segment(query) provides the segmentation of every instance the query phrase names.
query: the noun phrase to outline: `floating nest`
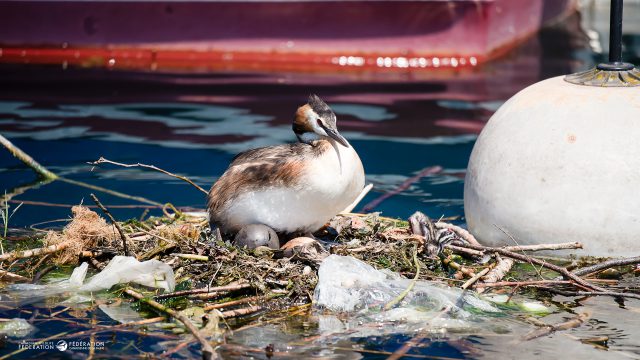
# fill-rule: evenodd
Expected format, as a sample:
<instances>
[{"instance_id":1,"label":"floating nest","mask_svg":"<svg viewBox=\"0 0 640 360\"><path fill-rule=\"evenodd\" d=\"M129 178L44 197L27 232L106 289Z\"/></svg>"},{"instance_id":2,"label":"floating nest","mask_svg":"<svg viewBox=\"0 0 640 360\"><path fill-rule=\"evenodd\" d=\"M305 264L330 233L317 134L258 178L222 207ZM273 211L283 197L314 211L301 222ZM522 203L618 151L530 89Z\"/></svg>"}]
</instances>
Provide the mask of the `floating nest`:
<instances>
[{"instance_id":1,"label":"floating nest","mask_svg":"<svg viewBox=\"0 0 640 360\"><path fill-rule=\"evenodd\" d=\"M317 271L323 259L330 254L353 256L377 268L384 268L416 280L428 280L482 292L507 293L510 298L519 289L544 301L551 301L551 295L580 296L607 295L622 301L626 297L640 298L639 287L617 286L617 281L601 277L640 276L639 259L607 260L590 258L544 259L524 251L579 248L580 244L574 243L502 248L483 247L465 230L451 224L432 221L418 212L407 221L383 217L378 214L344 214L334 217L325 227L315 234L316 238L295 238L278 250L262 247L254 249L242 248L233 245L231 239L220 239L212 235L205 213L167 213L163 216L111 224L88 207L76 206L72 208L73 218L63 230L48 231L42 240L44 247L6 253L0 256L0 263L6 265L1 277L4 282L36 282L51 268L88 262L97 270L101 269L116 255L133 255L140 261L154 259L168 264L173 270L177 285L174 293L164 293L160 290L123 285L113 288L112 292L137 299L136 310L164 313L180 321L200 342L204 355L212 353L208 339L218 337L227 329L237 330L309 311L318 278Z\"/></svg>"}]
</instances>

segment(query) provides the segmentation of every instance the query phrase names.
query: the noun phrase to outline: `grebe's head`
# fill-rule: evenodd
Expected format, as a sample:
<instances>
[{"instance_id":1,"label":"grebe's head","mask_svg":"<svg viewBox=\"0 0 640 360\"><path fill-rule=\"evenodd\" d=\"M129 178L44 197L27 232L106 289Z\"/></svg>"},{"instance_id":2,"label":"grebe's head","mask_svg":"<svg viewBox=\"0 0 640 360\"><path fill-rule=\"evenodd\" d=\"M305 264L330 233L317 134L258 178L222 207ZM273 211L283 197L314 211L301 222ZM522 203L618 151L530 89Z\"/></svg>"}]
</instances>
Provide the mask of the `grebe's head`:
<instances>
[{"instance_id":1,"label":"grebe's head","mask_svg":"<svg viewBox=\"0 0 640 360\"><path fill-rule=\"evenodd\" d=\"M310 143L323 137L328 137L333 139L340 144L346 147L350 146L346 139L338 133L336 125L336 117L334 113L328 105L316 95L309 95L308 103L298 108L293 124L293 130L300 142Z\"/></svg>"}]
</instances>

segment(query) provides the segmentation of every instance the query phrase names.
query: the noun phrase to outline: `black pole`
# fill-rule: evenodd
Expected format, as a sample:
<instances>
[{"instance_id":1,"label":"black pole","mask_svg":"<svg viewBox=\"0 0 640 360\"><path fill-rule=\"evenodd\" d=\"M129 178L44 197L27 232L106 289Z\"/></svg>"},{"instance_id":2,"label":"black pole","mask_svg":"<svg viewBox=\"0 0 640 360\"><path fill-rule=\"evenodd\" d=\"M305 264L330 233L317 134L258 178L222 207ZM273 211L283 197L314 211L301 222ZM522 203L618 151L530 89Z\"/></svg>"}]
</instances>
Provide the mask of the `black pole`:
<instances>
[{"instance_id":1,"label":"black pole","mask_svg":"<svg viewBox=\"0 0 640 360\"><path fill-rule=\"evenodd\" d=\"M611 0L610 17L610 30L609 53L609 62L600 64L596 67L600 70L613 71L627 71L633 69L634 65L622 62L622 24L623 0Z\"/></svg>"},{"instance_id":2,"label":"black pole","mask_svg":"<svg viewBox=\"0 0 640 360\"><path fill-rule=\"evenodd\" d=\"M609 58L609 63L618 63L622 62L622 49L621 45L622 29L622 20L623 0L611 0L610 17L610 35Z\"/></svg>"}]
</instances>

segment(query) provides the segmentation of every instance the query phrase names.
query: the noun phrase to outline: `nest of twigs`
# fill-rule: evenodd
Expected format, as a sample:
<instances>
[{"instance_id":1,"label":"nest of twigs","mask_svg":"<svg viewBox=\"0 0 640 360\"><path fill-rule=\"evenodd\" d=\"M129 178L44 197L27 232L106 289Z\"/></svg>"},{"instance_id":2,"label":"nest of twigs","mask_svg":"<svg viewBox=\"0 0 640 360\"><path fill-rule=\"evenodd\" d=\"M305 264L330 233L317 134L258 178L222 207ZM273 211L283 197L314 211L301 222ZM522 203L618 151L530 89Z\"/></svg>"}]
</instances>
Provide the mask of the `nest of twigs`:
<instances>
[{"instance_id":1,"label":"nest of twigs","mask_svg":"<svg viewBox=\"0 0 640 360\"><path fill-rule=\"evenodd\" d=\"M588 258L578 260L571 258L554 262L534 255L534 251L572 249L581 247L580 243L570 243L494 248L482 246L466 230L451 224L432 221L418 212L407 221L386 218L375 214L340 214L316 234L318 239L302 238L294 239L281 250L237 248L229 239L219 239L211 233L206 216L187 215L177 212L160 217L120 222L115 227L87 207L77 206L72 209L73 219L63 230L48 232L43 240L47 247L3 254L0 258L5 264L9 260L23 265L22 274L35 274L48 255L57 266L88 261L97 269L103 268L113 256L127 253L141 261L156 259L170 265L174 272L178 286L175 292L167 294L148 289L126 289L125 293L181 321L200 341L206 352L206 343L190 320L174 311L197 306L225 322L215 321L216 326L237 328L253 321L275 316L285 310L294 315L308 310L317 281L317 270L322 260L331 253L355 257L377 268L386 268L416 280L428 280L482 292L487 291L510 294L528 289L545 294L559 294L567 296L611 296L622 302L627 297L640 298L639 289L618 286L616 281L600 279L601 275L616 270L618 278L628 274L639 275L640 269L628 265L640 263L637 258L608 261ZM4 280L29 281L27 277L6 271ZM195 318L205 330L210 325ZM41 258L33 266L34 258ZM147 299L159 300L163 305Z\"/></svg>"}]
</instances>

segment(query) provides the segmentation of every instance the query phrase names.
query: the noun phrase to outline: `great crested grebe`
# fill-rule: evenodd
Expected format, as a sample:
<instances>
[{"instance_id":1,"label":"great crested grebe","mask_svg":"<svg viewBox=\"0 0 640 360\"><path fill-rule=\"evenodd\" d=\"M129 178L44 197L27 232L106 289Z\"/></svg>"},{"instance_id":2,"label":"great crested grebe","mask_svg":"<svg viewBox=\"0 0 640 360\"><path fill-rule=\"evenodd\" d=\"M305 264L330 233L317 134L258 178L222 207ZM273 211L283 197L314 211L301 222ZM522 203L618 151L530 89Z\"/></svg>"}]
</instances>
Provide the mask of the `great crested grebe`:
<instances>
[{"instance_id":1,"label":"great crested grebe","mask_svg":"<svg viewBox=\"0 0 640 360\"><path fill-rule=\"evenodd\" d=\"M300 142L254 149L238 154L225 172L212 187L208 196L208 208L212 227L217 226L224 233L231 234L236 233L246 226L258 224L267 226L281 234L310 234L318 230L329 220L353 202L363 189L365 180L363 166L357 153L345 138L338 133L336 126L336 116L329 106L316 95L311 95L307 103L297 109L292 129Z\"/></svg>"}]
</instances>

